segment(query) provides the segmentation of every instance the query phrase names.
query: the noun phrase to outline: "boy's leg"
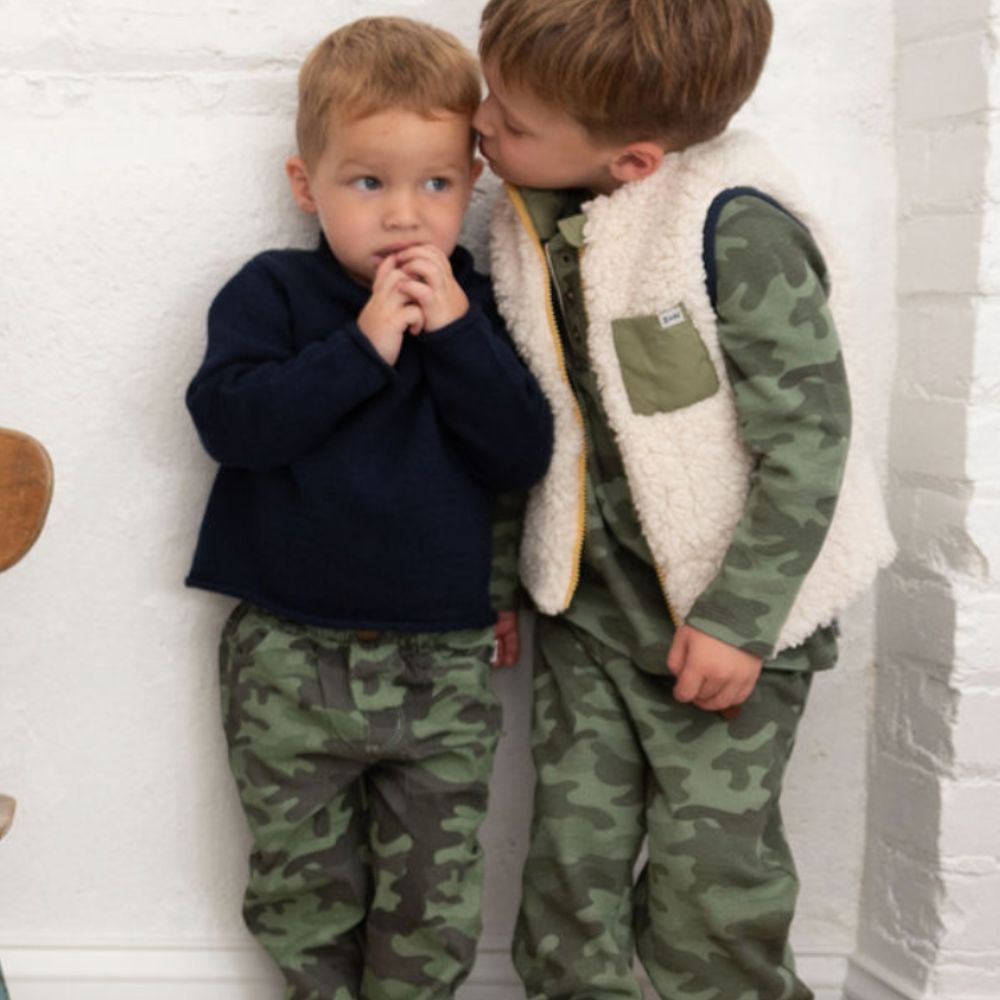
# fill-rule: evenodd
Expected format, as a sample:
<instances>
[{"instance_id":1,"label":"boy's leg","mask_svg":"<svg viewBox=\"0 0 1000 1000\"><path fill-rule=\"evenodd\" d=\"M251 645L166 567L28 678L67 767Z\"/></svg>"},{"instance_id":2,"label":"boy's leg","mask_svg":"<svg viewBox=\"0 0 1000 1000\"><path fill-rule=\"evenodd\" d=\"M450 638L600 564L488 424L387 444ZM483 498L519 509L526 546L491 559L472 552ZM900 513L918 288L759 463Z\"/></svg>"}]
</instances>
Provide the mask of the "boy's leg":
<instances>
[{"instance_id":1,"label":"boy's leg","mask_svg":"<svg viewBox=\"0 0 1000 1000\"><path fill-rule=\"evenodd\" d=\"M361 661L352 665L359 683L368 669L368 697L389 704L394 700L390 687L400 690L397 737L382 749L383 760L368 775L374 895L366 928L366 963L362 989L365 1000L446 1000L470 973L481 928L483 855L477 836L487 808L488 782L500 728L500 708L490 686L492 630L470 630L400 639L395 659L370 669Z\"/></svg>"},{"instance_id":2,"label":"boy's leg","mask_svg":"<svg viewBox=\"0 0 1000 1000\"><path fill-rule=\"evenodd\" d=\"M645 766L635 730L606 660L627 660L588 640L560 619L539 617L537 626L533 746L536 775L535 806L531 842L523 880L523 896L514 937L514 960L530 1000L639 1000L640 991L632 972L632 888L634 867L644 835Z\"/></svg>"},{"instance_id":3,"label":"boy's leg","mask_svg":"<svg viewBox=\"0 0 1000 1000\"><path fill-rule=\"evenodd\" d=\"M348 691L346 646L323 647L310 638L308 629L241 605L224 628L220 650L221 694L231 764L254 841L244 912L247 925L280 968L287 982L286 1000L361 1000L360 980L363 963L363 923L370 890L366 852L367 831L359 776L365 764L349 758L350 747L364 746L364 723L354 708Z\"/></svg>"},{"instance_id":4,"label":"boy's leg","mask_svg":"<svg viewBox=\"0 0 1000 1000\"><path fill-rule=\"evenodd\" d=\"M672 701L665 680L637 673L630 702L653 774L648 790L649 861L637 887L636 925L639 955L659 995L666 1000L807 1000L814 995L795 975L787 941L798 888L791 855L783 833L779 804L782 781L811 679L809 674L765 670L754 692L733 722Z\"/></svg>"}]
</instances>

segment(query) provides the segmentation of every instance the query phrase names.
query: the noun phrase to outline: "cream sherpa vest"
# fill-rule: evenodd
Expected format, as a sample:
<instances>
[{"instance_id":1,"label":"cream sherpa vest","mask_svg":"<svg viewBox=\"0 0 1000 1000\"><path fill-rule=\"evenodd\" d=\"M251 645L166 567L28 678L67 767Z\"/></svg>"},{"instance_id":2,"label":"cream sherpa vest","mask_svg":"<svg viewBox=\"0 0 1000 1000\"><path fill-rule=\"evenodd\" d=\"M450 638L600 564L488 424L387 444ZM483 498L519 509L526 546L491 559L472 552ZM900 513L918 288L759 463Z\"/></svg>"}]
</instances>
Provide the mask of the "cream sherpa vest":
<instances>
[{"instance_id":1,"label":"cream sherpa vest","mask_svg":"<svg viewBox=\"0 0 1000 1000\"><path fill-rule=\"evenodd\" d=\"M737 414L718 339L716 317L708 295L702 255L705 218L716 195L733 187L753 187L776 199L817 234L810 215L785 172L756 137L731 132L718 139L668 156L656 174L588 202L581 269L589 324L588 347L608 418L619 445L635 506L675 621L684 617L718 571L746 502L752 459L737 436ZM551 615L567 609L577 584L584 531L584 435L581 417L569 383L553 314L545 256L516 191L499 200L493 225L492 270L499 305L517 347L537 377L553 408L556 444L548 474L531 492L522 542L521 576L539 609ZM824 546L804 582L778 640L776 651L799 644L869 586L894 553L876 477L865 452L860 347L843 306L843 278L833 267L830 305L836 319L852 390L852 439L839 501ZM682 304L701 335L718 375L720 389L708 398L673 412L639 415L632 411L614 346L613 319L660 313Z\"/></svg>"}]
</instances>

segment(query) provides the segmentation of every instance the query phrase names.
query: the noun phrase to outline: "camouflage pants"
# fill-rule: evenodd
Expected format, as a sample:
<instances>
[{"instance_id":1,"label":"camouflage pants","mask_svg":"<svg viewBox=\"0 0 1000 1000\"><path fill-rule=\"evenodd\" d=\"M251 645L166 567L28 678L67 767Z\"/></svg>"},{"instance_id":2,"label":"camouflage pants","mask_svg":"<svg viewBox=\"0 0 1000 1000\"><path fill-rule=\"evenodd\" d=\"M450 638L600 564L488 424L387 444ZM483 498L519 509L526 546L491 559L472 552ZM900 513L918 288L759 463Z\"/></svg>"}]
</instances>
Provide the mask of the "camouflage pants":
<instances>
[{"instance_id":1,"label":"camouflage pants","mask_svg":"<svg viewBox=\"0 0 1000 1000\"><path fill-rule=\"evenodd\" d=\"M480 629L433 634L361 633L299 625L241 604L223 630L220 653L222 703L231 764L254 841L244 908L246 924L279 966L287 982L286 1000L439 1000L450 997L470 971L481 926L482 853L477 837L487 804L487 784L500 725L500 708L489 687L492 630Z\"/></svg>"},{"instance_id":2,"label":"camouflage pants","mask_svg":"<svg viewBox=\"0 0 1000 1000\"><path fill-rule=\"evenodd\" d=\"M732 721L672 701L669 678L644 673L623 657L563 620L538 617L533 752L537 774L535 816L514 945L515 963L532 1000L639 1000L642 993L630 967L636 951L662 1000L807 1000L814 995L796 978L787 938L797 892L796 872L783 834L779 805L782 777L810 683L810 674L766 670L739 717ZM645 839L649 859L636 879L634 873Z\"/></svg>"}]
</instances>

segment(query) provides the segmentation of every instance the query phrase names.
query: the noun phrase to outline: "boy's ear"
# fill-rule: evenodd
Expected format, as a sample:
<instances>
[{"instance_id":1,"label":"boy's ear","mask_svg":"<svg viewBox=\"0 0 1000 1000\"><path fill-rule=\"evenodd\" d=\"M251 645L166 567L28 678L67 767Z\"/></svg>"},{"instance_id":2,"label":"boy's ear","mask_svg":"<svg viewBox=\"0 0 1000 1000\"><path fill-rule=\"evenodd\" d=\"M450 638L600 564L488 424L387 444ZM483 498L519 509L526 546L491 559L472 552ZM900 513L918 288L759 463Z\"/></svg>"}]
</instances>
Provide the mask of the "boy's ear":
<instances>
[{"instance_id":1,"label":"boy's ear","mask_svg":"<svg viewBox=\"0 0 1000 1000\"><path fill-rule=\"evenodd\" d=\"M617 152L611 160L610 171L615 180L621 183L643 179L656 171L662 163L665 153L664 149L653 141L639 141L631 143Z\"/></svg>"},{"instance_id":2,"label":"boy's ear","mask_svg":"<svg viewBox=\"0 0 1000 1000\"><path fill-rule=\"evenodd\" d=\"M313 214L317 213L317 206L311 190L311 186L307 169L304 161L300 155L293 155L287 159L285 168L289 181L293 197L296 203L303 211Z\"/></svg>"},{"instance_id":3,"label":"boy's ear","mask_svg":"<svg viewBox=\"0 0 1000 1000\"><path fill-rule=\"evenodd\" d=\"M471 183L474 185L479 179L483 172L485 166L484 161L478 158L474 158L472 162L471 171Z\"/></svg>"}]
</instances>

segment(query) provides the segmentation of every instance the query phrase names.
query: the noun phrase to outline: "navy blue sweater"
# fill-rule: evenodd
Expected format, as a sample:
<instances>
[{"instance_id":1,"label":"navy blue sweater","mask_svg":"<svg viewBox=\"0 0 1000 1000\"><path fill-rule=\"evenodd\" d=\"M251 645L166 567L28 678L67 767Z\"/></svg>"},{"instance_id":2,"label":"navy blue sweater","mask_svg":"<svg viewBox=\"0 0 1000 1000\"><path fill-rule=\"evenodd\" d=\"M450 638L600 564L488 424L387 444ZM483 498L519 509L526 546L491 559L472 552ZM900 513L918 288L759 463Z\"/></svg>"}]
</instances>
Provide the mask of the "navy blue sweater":
<instances>
[{"instance_id":1,"label":"navy blue sweater","mask_svg":"<svg viewBox=\"0 0 1000 1000\"><path fill-rule=\"evenodd\" d=\"M494 306L488 281L473 270L470 254L459 247L450 258L454 272L470 301L468 314L441 330L405 338L395 366L386 364L354 322L371 293L348 277L322 239L316 251L274 250L254 258L222 289L210 308L207 354L187 393L187 404L206 450L220 463L187 584L239 597L292 619L326 626L428 631L485 626L495 620L488 597L492 509L496 493L525 489L545 472L551 451L551 415L537 384L513 351Z\"/></svg>"}]
</instances>

